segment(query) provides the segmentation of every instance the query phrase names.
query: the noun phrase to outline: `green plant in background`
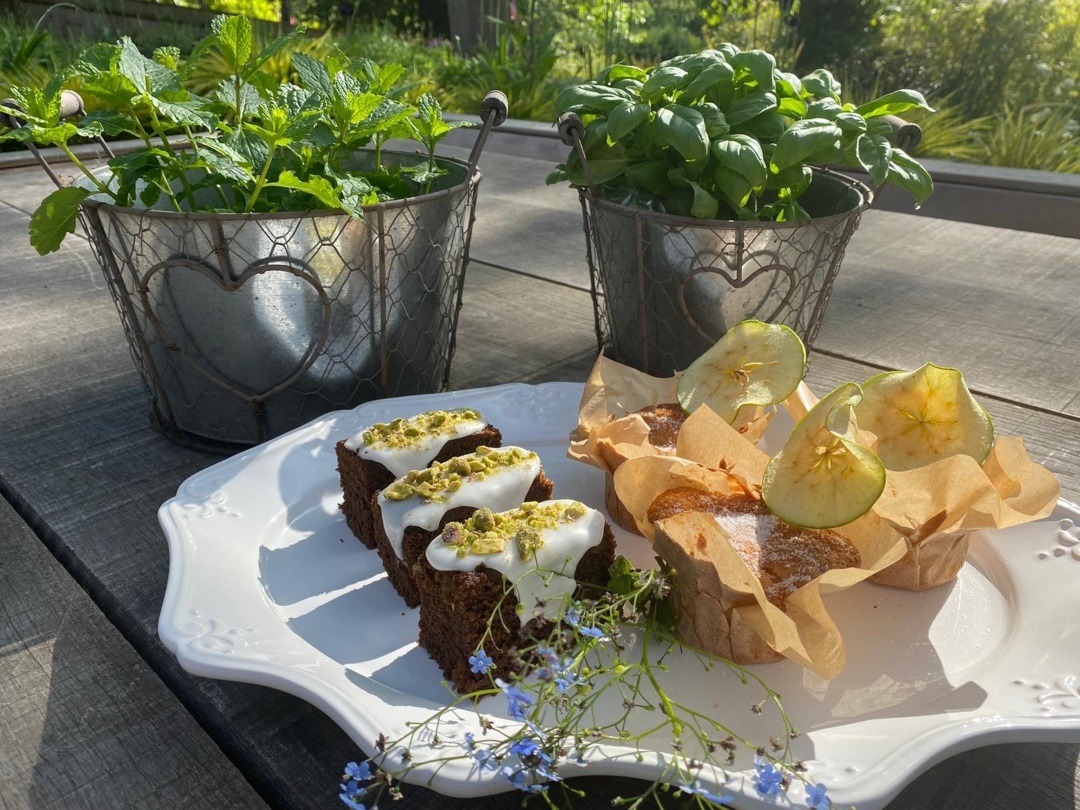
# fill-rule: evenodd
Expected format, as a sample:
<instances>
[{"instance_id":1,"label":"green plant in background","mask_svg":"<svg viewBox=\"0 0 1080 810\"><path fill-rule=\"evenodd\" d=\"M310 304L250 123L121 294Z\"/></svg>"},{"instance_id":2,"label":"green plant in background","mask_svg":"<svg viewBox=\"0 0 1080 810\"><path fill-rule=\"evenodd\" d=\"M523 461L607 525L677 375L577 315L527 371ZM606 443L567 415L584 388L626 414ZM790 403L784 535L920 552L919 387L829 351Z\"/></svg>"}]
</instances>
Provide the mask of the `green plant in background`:
<instances>
[{"instance_id":1,"label":"green plant in background","mask_svg":"<svg viewBox=\"0 0 1080 810\"><path fill-rule=\"evenodd\" d=\"M1008 109L995 119L993 126L986 131L981 140L981 152L976 162L991 165L1074 173L1080 172L1080 128L1074 116L1076 111L1066 106L1050 106L1036 105L1028 108Z\"/></svg>"},{"instance_id":2,"label":"green plant in background","mask_svg":"<svg viewBox=\"0 0 1080 810\"><path fill-rule=\"evenodd\" d=\"M604 198L679 215L710 219L765 220L787 221L810 218L798 201L814 179L811 165L827 164L865 168L876 185L891 182L904 188L921 204L932 192L932 181L922 165L888 142L892 127L883 117L916 109L932 111L918 91L897 90L860 106L840 102L841 85L823 68L801 77L778 70L773 56L763 51L742 51L729 44L716 49L675 57L650 70L618 64L603 71L597 81L565 89L556 102L557 111L578 113L585 124L583 144L593 181ZM549 183L565 181L582 188L589 183L576 152L547 179Z\"/></svg>"},{"instance_id":3,"label":"green plant in background","mask_svg":"<svg viewBox=\"0 0 1080 810\"><path fill-rule=\"evenodd\" d=\"M1052 82L1038 66L1057 65L1074 73L1080 72L1080 0L963 0L953 3L941 3L936 0L899 0L880 16L880 41L874 49L860 54L860 62L871 65L883 82L915 87L936 97L950 96L968 118L1000 113L1006 105L1019 106L1047 98Z\"/></svg>"},{"instance_id":4,"label":"green plant in background","mask_svg":"<svg viewBox=\"0 0 1080 810\"><path fill-rule=\"evenodd\" d=\"M61 91L67 76L57 75L43 88L13 88L20 109L0 109L28 123L1 138L58 146L84 174L84 185L64 187L47 196L31 219L31 242L42 254L57 249L67 233L73 232L79 205L93 194L121 206L162 207L179 211L259 212L338 209L360 218L363 205L428 192L443 173L433 158L434 147L456 124L444 124L437 101L425 95L417 108L401 100L398 82L405 70L399 65L380 66L366 59L347 64L332 57L324 63L300 52L291 55L300 84L286 83L261 69L289 46L296 35L286 36L255 52L251 23L245 17L218 17L211 32L185 62L175 49L159 49L150 60L127 37L114 44L99 43L84 53L72 70L83 78L82 92L99 100L106 108L75 123L60 120ZM139 138L145 147L109 161L108 172L102 176L87 169L68 145L73 136L93 137L103 132ZM232 71L212 95L197 95L182 86L201 55L215 49ZM412 138L422 143L430 158L412 166L383 166L381 144L393 137ZM352 168L353 153L374 144L375 164L364 171ZM170 127L181 127L192 148L181 150L168 134Z\"/></svg>"},{"instance_id":5,"label":"green plant in background","mask_svg":"<svg viewBox=\"0 0 1080 810\"><path fill-rule=\"evenodd\" d=\"M985 133L993 122L992 117L986 116L973 119L966 118L959 107L951 104L947 98L931 115L919 109L905 114L905 119L920 126L922 134L919 144L913 151L914 157L944 159L974 163L978 163L985 151L981 144Z\"/></svg>"},{"instance_id":6,"label":"green plant in background","mask_svg":"<svg viewBox=\"0 0 1080 810\"><path fill-rule=\"evenodd\" d=\"M490 88L499 88L507 97L509 105L515 116L535 120L551 120L554 116L554 100L559 85L554 73L560 57L556 43L557 31L544 13L540 0L524 0L517 8L517 18L509 22L494 19L498 30L496 47L480 49L474 57L449 61L437 70L437 84L448 89L443 97L447 104L458 110L475 110Z\"/></svg>"},{"instance_id":7,"label":"green plant in background","mask_svg":"<svg viewBox=\"0 0 1080 810\"><path fill-rule=\"evenodd\" d=\"M50 34L48 30L25 23L10 15L2 15L0 19L0 93L6 93L9 87L19 84L31 84L44 85L62 66L71 62L79 49L73 45Z\"/></svg>"}]
</instances>

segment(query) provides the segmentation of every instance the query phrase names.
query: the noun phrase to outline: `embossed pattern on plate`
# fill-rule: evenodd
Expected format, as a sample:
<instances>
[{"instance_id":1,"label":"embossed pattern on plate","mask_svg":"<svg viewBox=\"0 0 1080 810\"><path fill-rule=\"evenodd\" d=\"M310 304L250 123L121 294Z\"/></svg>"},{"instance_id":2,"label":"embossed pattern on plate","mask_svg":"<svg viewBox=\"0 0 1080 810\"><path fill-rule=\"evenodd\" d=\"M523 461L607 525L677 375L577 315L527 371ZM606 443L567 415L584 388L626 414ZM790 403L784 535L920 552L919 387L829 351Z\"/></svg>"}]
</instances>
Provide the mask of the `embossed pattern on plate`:
<instances>
[{"instance_id":1,"label":"embossed pattern on plate","mask_svg":"<svg viewBox=\"0 0 1080 810\"><path fill-rule=\"evenodd\" d=\"M415 645L417 610L406 610L384 577L377 556L354 540L336 508L340 498L333 444L372 422L440 407L475 406L502 430L506 441L537 450L560 497L573 496L603 509L603 481L599 471L566 459L567 434L575 426L581 384L563 384L517 385L377 402L328 416L196 474L158 512L170 546L170 573L158 633L185 668L197 674L270 686L298 695L324 710L363 747L383 731L391 738L444 704L446 695L437 666ZM1063 502L1052 521L975 535L967 563L955 583L920 595L866 583L830 597L830 609L844 633L849 659L840 677L826 682L787 662L755 669L785 697L785 707L802 734L795 752L808 763L811 779L827 783L836 806L881 807L922 770L953 753L997 741L1074 740L1080 736L1080 651L1070 639L1080 630L1080 596L1073 585L1080 561L1080 511ZM776 718L750 715L748 693L730 673L717 669L705 675L696 659L675 656L667 686L694 707L724 718L744 735L764 741L777 730ZM466 761L451 763L434 775L432 787L449 795L479 796L509 789L505 780L478 773ZM630 751L609 746L581 767L591 773L653 778L660 770L658 753L639 760ZM779 802L763 803L751 787L748 758L742 757L722 789L740 796L740 807L804 805L798 786ZM620 551L639 564L648 564L652 555L646 541L616 529ZM478 729L475 713L462 712L448 718L440 733L448 740ZM507 722L502 700L487 700L481 707L499 722ZM432 774L419 768L411 779L425 782ZM719 784L725 777L717 772L701 781Z\"/></svg>"}]
</instances>

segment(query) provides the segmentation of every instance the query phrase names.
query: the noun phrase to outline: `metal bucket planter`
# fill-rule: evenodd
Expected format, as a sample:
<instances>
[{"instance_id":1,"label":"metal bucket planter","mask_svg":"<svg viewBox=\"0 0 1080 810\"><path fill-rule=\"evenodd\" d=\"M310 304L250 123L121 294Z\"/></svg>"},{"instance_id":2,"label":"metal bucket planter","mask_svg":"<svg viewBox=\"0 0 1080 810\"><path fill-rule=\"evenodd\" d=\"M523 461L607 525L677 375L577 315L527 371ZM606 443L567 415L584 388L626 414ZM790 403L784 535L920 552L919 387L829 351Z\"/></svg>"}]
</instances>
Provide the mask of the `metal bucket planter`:
<instances>
[{"instance_id":1,"label":"metal bucket planter","mask_svg":"<svg viewBox=\"0 0 1080 810\"><path fill-rule=\"evenodd\" d=\"M447 386L480 173L459 160L440 160L452 174L452 187L431 194L365 207L363 221L335 211L263 214L206 214L123 208L100 202L83 203L83 222L117 304L134 359L150 398L152 420L157 428L175 440L203 446L243 446L258 443L336 408L347 408L375 398L429 392ZM414 156L384 154L384 159L419 160Z\"/></svg>"},{"instance_id":2,"label":"metal bucket planter","mask_svg":"<svg viewBox=\"0 0 1080 810\"><path fill-rule=\"evenodd\" d=\"M668 375L685 368L736 323L749 318L789 325L810 347L818 331L847 244L873 194L864 184L828 170L816 170L813 182L800 202L815 218L792 223L711 221L655 213L604 200L587 189L580 190L588 248L588 259L599 349L610 357L651 374Z\"/></svg>"}]
</instances>

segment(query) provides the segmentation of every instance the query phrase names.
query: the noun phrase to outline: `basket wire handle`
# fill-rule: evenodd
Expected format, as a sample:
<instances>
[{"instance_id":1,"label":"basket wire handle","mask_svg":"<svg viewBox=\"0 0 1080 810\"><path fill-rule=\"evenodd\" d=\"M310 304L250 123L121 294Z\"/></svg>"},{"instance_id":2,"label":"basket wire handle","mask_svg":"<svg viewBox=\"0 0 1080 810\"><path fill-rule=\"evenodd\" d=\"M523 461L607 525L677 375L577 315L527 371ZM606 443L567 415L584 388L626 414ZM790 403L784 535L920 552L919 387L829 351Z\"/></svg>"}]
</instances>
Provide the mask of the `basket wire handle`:
<instances>
[{"instance_id":1,"label":"basket wire handle","mask_svg":"<svg viewBox=\"0 0 1080 810\"><path fill-rule=\"evenodd\" d=\"M566 112L559 117L557 126L560 138L565 145L573 147L577 153L589 188L594 198L598 196L591 172L582 142L585 132L584 124L576 113Z\"/></svg>"},{"instance_id":2,"label":"basket wire handle","mask_svg":"<svg viewBox=\"0 0 1080 810\"><path fill-rule=\"evenodd\" d=\"M60 100L60 120L83 115L85 111L82 98L77 92L70 90L62 90ZM58 188L63 187L63 183L33 142L26 141L26 146L41 167ZM20 128L26 123L16 115L0 112L0 123L12 130ZM111 159L116 156L100 134L95 140ZM0 107L23 111L14 99L2 99L0 103Z\"/></svg>"},{"instance_id":3,"label":"basket wire handle","mask_svg":"<svg viewBox=\"0 0 1080 810\"><path fill-rule=\"evenodd\" d=\"M884 121L890 125L892 131L888 138L892 145L910 154L919 144L922 138L922 128L917 124L909 122L895 115L888 115L883 117Z\"/></svg>"},{"instance_id":4,"label":"basket wire handle","mask_svg":"<svg viewBox=\"0 0 1080 810\"><path fill-rule=\"evenodd\" d=\"M469 166L469 178L474 174L479 158L491 129L502 125L508 117L508 100L504 93L494 89L488 93L481 103L479 113L482 123L482 127L474 144L468 160Z\"/></svg>"}]
</instances>

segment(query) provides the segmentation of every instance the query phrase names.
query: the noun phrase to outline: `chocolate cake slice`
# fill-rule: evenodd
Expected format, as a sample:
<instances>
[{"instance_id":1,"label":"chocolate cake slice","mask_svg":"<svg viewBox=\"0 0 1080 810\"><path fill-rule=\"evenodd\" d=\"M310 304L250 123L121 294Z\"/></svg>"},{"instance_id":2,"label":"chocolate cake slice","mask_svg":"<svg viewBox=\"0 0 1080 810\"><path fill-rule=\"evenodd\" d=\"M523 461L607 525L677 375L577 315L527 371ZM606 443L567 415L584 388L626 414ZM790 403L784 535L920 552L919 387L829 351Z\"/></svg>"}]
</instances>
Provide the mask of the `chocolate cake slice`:
<instances>
[{"instance_id":1,"label":"chocolate cake slice","mask_svg":"<svg viewBox=\"0 0 1080 810\"><path fill-rule=\"evenodd\" d=\"M519 447L494 448L480 447L475 453L432 464L423 470L411 471L382 490L373 501L374 527L376 546L390 581L409 607L418 607L421 599L413 580L412 569L431 541L451 522L467 520L478 509L484 507L500 512L516 508L526 501L541 501L551 498L553 483L544 475L538 454Z\"/></svg>"},{"instance_id":2,"label":"chocolate cake slice","mask_svg":"<svg viewBox=\"0 0 1080 810\"><path fill-rule=\"evenodd\" d=\"M605 585L614 559L615 541L609 526L599 512L571 499L526 504L517 509L496 514L484 508L462 523L450 523L428 547L413 570L420 597L420 643L441 668L446 679L462 694L491 686L494 676L506 679L521 666L514 649L526 639L546 633L550 622L560 618L574 598L580 598L589 585ZM473 673L468 660L481 645L494 664L487 673Z\"/></svg>"},{"instance_id":3,"label":"chocolate cake slice","mask_svg":"<svg viewBox=\"0 0 1080 810\"><path fill-rule=\"evenodd\" d=\"M367 548L375 548L375 535L371 501L377 492L411 470L424 468L434 461L443 461L475 451L479 446L500 447L502 435L473 408L424 412L408 419L396 419L388 423L375 423L335 446L344 499L340 507L352 532Z\"/></svg>"}]
</instances>

